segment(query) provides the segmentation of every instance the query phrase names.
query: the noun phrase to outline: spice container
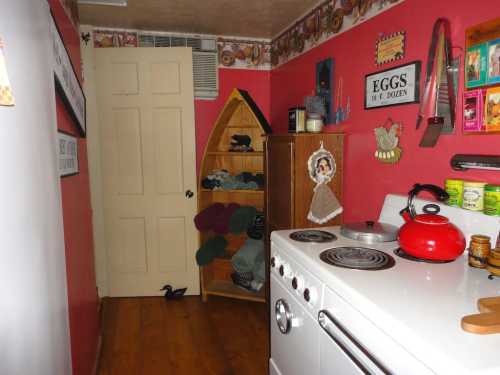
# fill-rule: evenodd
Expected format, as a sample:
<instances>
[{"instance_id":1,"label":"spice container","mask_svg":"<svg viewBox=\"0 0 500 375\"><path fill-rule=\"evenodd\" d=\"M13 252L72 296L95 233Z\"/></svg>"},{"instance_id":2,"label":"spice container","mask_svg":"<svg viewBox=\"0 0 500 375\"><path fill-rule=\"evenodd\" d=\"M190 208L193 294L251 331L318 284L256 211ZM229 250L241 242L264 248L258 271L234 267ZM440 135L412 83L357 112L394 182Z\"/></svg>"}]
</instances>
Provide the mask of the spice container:
<instances>
[{"instance_id":1,"label":"spice container","mask_svg":"<svg viewBox=\"0 0 500 375\"><path fill-rule=\"evenodd\" d=\"M449 194L449 198L446 202L446 204L451 206L462 207L463 192L464 186L464 181L457 179L445 179L445 191Z\"/></svg>"},{"instance_id":2,"label":"spice container","mask_svg":"<svg viewBox=\"0 0 500 375\"><path fill-rule=\"evenodd\" d=\"M323 127L323 122L322 115L314 113L308 113L307 115L306 128L307 132L314 133L319 133L322 131Z\"/></svg>"},{"instance_id":3,"label":"spice container","mask_svg":"<svg viewBox=\"0 0 500 375\"><path fill-rule=\"evenodd\" d=\"M486 183L482 182L464 181L463 190L463 197L462 208L474 211L482 211L484 204L484 188Z\"/></svg>"},{"instance_id":4,"label":"spice container","mask_svg":"<svg viewBox=\"0 0 500 375\"><path fill-rule=\"evenodd\" d=\"M486 268L491 274L496 276L500 276L500 248L498 248L491 250L490 253L487 258L487 263Z\"/></svg>"},{"instance_id":5,"label":"spice container","mask_svg":"<svg viewBox=\"0 0 500 375\"><path fill-rule=\"evenodd\" d=\"M482 268L486 268L487 264L488 255L490 254L491 246L490 241L490 237L482 235L472 235L469 250L469 264L471 267Z\"/></svg>"},{"instance_id":6,"label":"spice container","mask_svg":"<svg viewBox=\"0 0 500 375\"><path fill-rule=\"evenodd\" d=\"M500 185L486 185L484 193L484 213L488 215L496 216L500 216Z\"/></svg>"},{"instance_id":7,"label":"spice container","mask_svg":"<svg viewBox=\"0 0 500 375\"><path fill-rule=\"evenodd\" d=\"M288 110L289 119L288 130L289 133L301 133L306 131L305 126L305 107L293 107Z\"/></svg>"}]
</instances>

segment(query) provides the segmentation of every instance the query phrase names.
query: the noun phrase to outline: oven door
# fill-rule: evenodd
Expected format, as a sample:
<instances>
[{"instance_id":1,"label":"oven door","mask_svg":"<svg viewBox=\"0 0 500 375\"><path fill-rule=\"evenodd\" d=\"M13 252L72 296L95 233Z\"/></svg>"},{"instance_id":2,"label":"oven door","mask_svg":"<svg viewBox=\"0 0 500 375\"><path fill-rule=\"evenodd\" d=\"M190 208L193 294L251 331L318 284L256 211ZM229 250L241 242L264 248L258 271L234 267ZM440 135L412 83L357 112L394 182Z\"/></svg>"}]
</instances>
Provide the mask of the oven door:
<instances>
[{"instance_id":1,"label":"oven door","mask_svg":"<svg viewBox=\"0 0 500 375\"><path fill-rule=\"evenodd\" d=\"M371 374L375 375L390 374L354 337L353 338L341 323L336 319L326 310L321 310L318 314L318 321L321 328L320 339L320 375L333 374L354 375Z\"/></svg>"},{"instance_id":2,"label":"oven door","mask_svg":"<svg viewBox=\"0 0 500 375\"><path fill-rule=\"evenodd\" d=\"M270 325L271 343L270 373L284 375L319 375L319 341L318 334L320 329L316 320L300 305L295 296L286 290L277 276L271 273L271 302L270 307L271 321Z\"/></svg>"}]
</instances>

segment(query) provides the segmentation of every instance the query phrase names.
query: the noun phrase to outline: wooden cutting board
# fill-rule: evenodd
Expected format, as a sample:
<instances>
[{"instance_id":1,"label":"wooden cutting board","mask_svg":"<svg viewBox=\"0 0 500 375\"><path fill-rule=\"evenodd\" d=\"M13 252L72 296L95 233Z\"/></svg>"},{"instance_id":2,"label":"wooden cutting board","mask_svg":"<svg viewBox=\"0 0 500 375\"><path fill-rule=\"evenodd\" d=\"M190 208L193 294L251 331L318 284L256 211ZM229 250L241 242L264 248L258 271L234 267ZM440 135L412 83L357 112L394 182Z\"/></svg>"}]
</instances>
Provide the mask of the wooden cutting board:
<instances>
[{"instance_id":1,"label":"wooden cutting board","mask_svg":"<svg viewBox=\"0 0 500 375\"><path fill-rule=\"evenodd\" d=\"M462 329L468 332L476 334L487 334L500 333L500 297L489 297L487 298L482 298L478 300L478 308L481 313L462 317L461 324Z\"/></svg>"},{"instance_id":2,"label":"wooden cutting board","mask_svg":"<svg viewBox=\"0 0 500 375\"><path fill-rule=\"evenodd\" d=\"M478 308L481 313L500 312L500 297L489 297L487 298L482 298L478 300Z\"/></svg>"}]
</instances>

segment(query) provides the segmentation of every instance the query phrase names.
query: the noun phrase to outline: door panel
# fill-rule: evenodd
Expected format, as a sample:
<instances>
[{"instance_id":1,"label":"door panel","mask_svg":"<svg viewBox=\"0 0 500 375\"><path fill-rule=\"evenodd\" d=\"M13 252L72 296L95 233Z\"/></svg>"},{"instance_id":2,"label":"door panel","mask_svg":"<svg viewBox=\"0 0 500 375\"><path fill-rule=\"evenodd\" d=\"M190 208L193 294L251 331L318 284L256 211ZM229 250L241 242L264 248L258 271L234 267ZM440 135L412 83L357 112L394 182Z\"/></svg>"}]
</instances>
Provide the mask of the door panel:
<instances>
[{"instance_id":1,"label":"door panel","mask_svg":"<svg viewBox=\"0 0 500 375\"><path fill-rule=\"evenodd\" d=\"M160 287L168 283L176 287L188 287L187 294L199 294L199 274L194 255L198 245L198 238L193 221L196 210L196 197L189 199L183 194L187 190L196 191L194 110L191 50L186 48L151 48L119 49L95 49L103 180L105 227L108 257L109 295L114 296L160 295Z\"/></svg>"}]
</instances>

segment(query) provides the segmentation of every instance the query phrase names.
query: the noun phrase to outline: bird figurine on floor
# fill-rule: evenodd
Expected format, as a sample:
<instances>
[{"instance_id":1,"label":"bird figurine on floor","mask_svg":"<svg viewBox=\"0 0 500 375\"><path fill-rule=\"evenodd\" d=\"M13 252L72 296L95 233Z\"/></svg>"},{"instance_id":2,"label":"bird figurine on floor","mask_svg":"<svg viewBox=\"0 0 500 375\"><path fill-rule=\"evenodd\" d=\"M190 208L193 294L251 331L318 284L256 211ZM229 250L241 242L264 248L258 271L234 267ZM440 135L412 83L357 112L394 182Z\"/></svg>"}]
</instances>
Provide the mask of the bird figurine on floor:
<instances>
[{"instance_id":1,"label":"bird figurine on floor","mask_svg":"<svg viewBox=\"0 0 500 375\"><path fill-rule=\"evenodd\" d=\"M165 291L165 299L168 300L174 300L182 298L187 289L188 288L173 289L172 286L167 284L161 288L161 291Z\"/></svg>"}]
</instances>

